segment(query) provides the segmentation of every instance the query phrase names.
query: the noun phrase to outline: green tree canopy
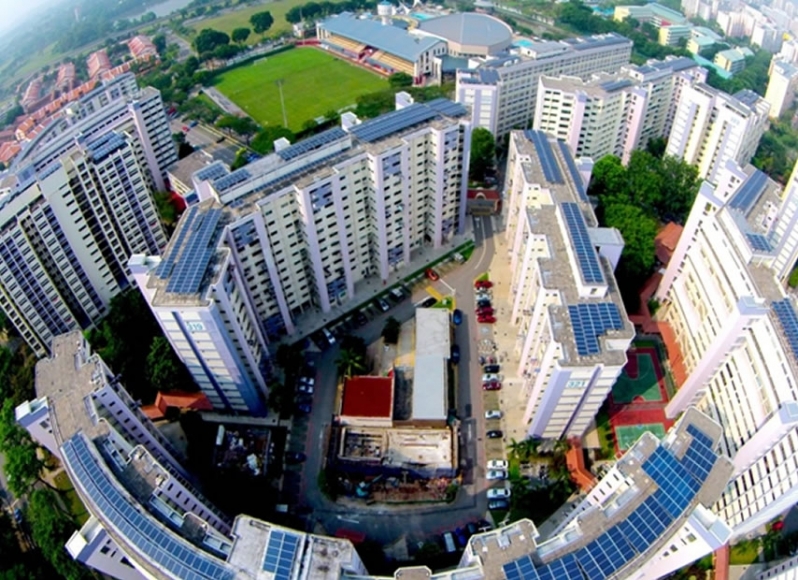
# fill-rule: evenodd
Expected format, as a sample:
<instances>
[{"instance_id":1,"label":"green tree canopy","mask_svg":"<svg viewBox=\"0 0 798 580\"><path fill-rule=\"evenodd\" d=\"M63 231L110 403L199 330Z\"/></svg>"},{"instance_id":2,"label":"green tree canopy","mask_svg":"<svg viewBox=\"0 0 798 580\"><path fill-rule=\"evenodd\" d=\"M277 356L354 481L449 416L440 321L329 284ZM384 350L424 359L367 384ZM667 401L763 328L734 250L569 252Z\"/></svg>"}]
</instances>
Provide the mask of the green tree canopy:
<instances>
[{"instance_id":1,"label":"green tree canopy","mask_svg":"<svg viewBox=\"0 0 798 580\"><path fill-rule=\"evenodd\" d=\"M398 72L393 74L388 77L388 81L390 86L395 89L398 89L412 86L413 82L413 77L406 73L402 72Z\"/></svg>"},{"instance_id":2,"label":"green tree canopy","mask_svg":"<svg viewBox=\"0 0 798 580\"><path fill-rule=\"evenodd\" d=\"M152 41L157 51L161 55L163 55L166 49L167 45L167 40L165 34L158 34L152 37Z\"/></svg>"},{"instance_id":3,"label":"green tree canopy","mask_svg":"<svg viewBox=\"0 0 798 580\"><path fill-rule=\"evenodd\" d=\"M274 151L274 141L281 138L285 138L292 142L295 140L295 134L290 130L281 126L270 126L262 129L257 133L250 143L250 147L259 153L264 155Z\"/></svg>"},{"instance_id":4,"label":"green tree canopy","mask_svg":"<svg viewBox=\"0 0 798 580\"><path fill-rule=\"evenodd\" d=\"M471 138L471 145L470 168L469 175L471 179L480 181L484 179L486 170L493 167L495 162L496 143L493 134L488 130L481 127L477 127L472 131Z\"/></svg>"},{"instance_id":5,"label":"green tree canopy","mask_svg":"<svg viewBox=\"0 0 798 580\"><path fill-rule=\"evenodd\" d=\"M212 53L218 46L228 45L230 41L230 37L226 33L211 29L203 29L195 38L193 42L195 48L199 54Z\"/></svg>"},{"instance_id":6,"label":"green tree canopy","mask_svg":"<svg viewBox=\"0 0 798 580\"><path fill-rule=\"evenodd\" d=\"M264 11L253 14L250 18L250 23L252 26L255 33L262 34L270 29L274 21L273 17L269 11Z\"/></svg>"},{"instance_id":7,"label":"green tree canopy","mask_svg":"<svg viewBox=\"0 0 798 580\"><path fill-rule=\"evenodd\" d=\"M185 367L177 357L167 339L162 336L157 336L152 341L146 363L148 379L151 384L160 391L181 390L197 390L196 386L190 378Z\"/></svg>"},{"instance_id":8,"label":"green tree canopy","mask_svg":"<svg viewBox=\"0 0 798 580\"><path fill-rule=\"evenodd\" d=\"M66 542L77 528L76 524L64 512L55 493L49 489L36 489L30 494L26 514L27 519L30 525L32 539L40 549L43 555L62 576L68 580L77 580L88 579L92 577L88 569L75 561L66 550L64 546Z\"/></svg>"},{"instance_id":9,"label":"green tree canopy","mask_svg":"<svg viewBox=\"0 0 798 580\"><path fill-rule=\"evenodd\" d=\"M251 32L249 28L245 27L240 27L234 29L231 34L232 41L241 44L245 43L249 36Z\"/></svg>"},{"instance_id":10,"label":"green tree canopy","mask_svg":"<svg viewBox=\"0 0 798 580\"><path fill-rule=\"evenodd\" d=\"M225 114L215 123L218 128L234 132L248 140L250 136L258 131L258 125L249 117L240 117L233 115Z\"/></svg>"},{"instance_id":11,"label":"green tree canopy","mask_svg":"<svg viewBox=\"0 0 798 580\"><path fill-rule=\"evenodd\" d=\"M655 239L658 228L657 220L645 213L643 209L636 205L617 203L604 208L604 221L607 226L617 228L623 237L624 245L621 260L622 271L619 275L637 280L642 282L650 273L655 261Z\"/></svg>"},{"instance_id":12,"label":"green tree canopy","mask_svg":"<svg viewBox=\"0 0 798 580\"><path fill-rule=\"evenodd\" d=\"M5 450L5 461L4 470L10 491L17 497L22 497L28 494L33 488L34 484L40 481L44 465L37 455L37 447L33 441L29 439L23 444L12 446Z\"/></svg>"}]
</instances>

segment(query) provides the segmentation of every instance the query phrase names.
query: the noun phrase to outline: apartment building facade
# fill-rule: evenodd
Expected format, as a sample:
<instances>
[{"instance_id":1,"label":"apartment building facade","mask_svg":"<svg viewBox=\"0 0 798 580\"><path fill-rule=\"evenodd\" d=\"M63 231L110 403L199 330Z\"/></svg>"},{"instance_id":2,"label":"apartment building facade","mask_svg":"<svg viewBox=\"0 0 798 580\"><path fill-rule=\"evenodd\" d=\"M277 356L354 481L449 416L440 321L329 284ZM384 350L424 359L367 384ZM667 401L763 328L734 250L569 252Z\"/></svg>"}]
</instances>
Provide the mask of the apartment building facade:
<instances>
[{"instance_id":1,"label":"apartment building facade","mask_svg":"<svg viewBox=\"0 0 798 580\"><path fill-rule=\"evenodd\" d=\"M719 174L725 167L728 160L743 165L748 163L755 153L761 138L767 126L770 107L767 101L752 91L745 90L729 95L699 82L683 88L665 153L679 158L698 167L700 177L716 184Z\"/></svg>"},{"instance_id":2,"label":"apartment building facade","mask_svg":"<svg viewBox=\"0 0 798 580\"><path fill-rule=\"evenodd\" d=\"M530 127L534 116L537 99L538 82L540 75L566 75L584 77L601 72L614 73L630 61L632 42L616 33L600 35L559 41L516 41L515 45L504 54L471 61L477 68L457 72L456 101L470 108L474 125L488 129L498 137L506 135L510 130Z\"/></svg>"},{"instance_id":3,"label":"apartment building facade","mask_svg":"<svg viewBox=\"0 0 798 580\"><path fill-rule=\"evenodd\" d=\"M400 97L398 110L362 123L353 115L345 115L342 126L289 146L230 174L222 164L212 164L193 174L193 183L201 201L194 213L216 212L216 224L198 237L197 230L205 227L190 210L182 219L162 261L152 256L134 256L129 263L140 288L173 346L215 406L258 414L266 409L255 404L255 394L263 400L268 369L268 345L284 336L297 336L299 320L307 316L323 316L334 308L347 308L370 281L385 283L392 271L423 267L422 254L425 248L441 248L464 228L470 130L464 107L443 99L418 105ZM180 282L184 260L195 261L187 267L200 271L188 285ZM199 243L204 252L201 264L181 247ZM234 405L226 405L223 400L236 390L245 396ZM213 342L213 349L198 345L192 331Z\"/></svg>"},{"instance_id":4,"label":"apartment building facade","mask_svg":"<svg viewBox=\"0 0 798 580\"><path fill-rule=\"evenodd\" d=\"M769 117L772 119L777 119L792 106L795 98L795 92L798 87L798 69L791 63L775 59L771 61L769 80L765 95L765 99L770 106Z\"/></svg>"},{"instance_id":5,"label":"apartment building facade","mask_svg":"<svg viewBox=\"0 0 798 580\"><path fill-rule=\"evenodd\" d=\"M744 169L728 161L715 186L704 181L676 249L655 296L663 303L658 316L671 326L685 366L686 378L666 410L672 418L694 403L723 426L722 451L732 458L735 468L730 483L713 509L733 528L734 537L742 537L789 508L798 500L798 406L795 401L798 387L798 361L795 334L798 323L795 296L784 291L785 280L798 257L798 235L795 230L798 196L795 171L785 191L752 166Z\"/></svg>"},{"instance_id":6,"label":"apartment building facade","mask_svg":"<svg viewBox=\"0 0 798 580\"><path fill-rule=\"evenodd\" d=\"M645 147L651 139L667 137L673 124L677 102L683 88L696 80L705 81L707 72L689 58L670 58L662 61L649 61L645 66L623 66L620 72L614 75L598 74L587 80L574 77L540 77L533 127L566 142L577 155L597 159L610 154L618 156L626 164L633 150Z\"/></svg>"},{"instance_id":7,"label":"apartment building facade","mask_svg":"<svg viewBox=\"0 0 798 580\"><path fill-rule=\"evenodd\" d=\"M626 351L634 335L615 283L613 272L624 244L617 230L599 228L584 189L592 168L591 160L575 161L567 145L537 131L511 132L507 171L508 205L507 230L508 256L511 261L511 321L518 329L517 351L521 359L516 374L523 382L518 403L525 407L524 419L530 436L554 439L582 436L626 363Z\"/></svg>"}]
</instances>

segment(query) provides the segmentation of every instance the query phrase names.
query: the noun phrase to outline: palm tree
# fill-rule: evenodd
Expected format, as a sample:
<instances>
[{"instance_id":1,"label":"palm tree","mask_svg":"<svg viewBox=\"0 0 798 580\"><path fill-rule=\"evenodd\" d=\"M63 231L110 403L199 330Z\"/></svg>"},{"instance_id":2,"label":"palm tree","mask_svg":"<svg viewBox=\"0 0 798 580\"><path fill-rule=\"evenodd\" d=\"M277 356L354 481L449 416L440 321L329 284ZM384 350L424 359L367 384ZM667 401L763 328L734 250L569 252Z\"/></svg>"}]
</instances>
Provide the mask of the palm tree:
<instances>
[{"instance_id":1,"label":"palm tree","mask_svg":"<svg viewBox=\"0 0 798 580\"><path fill-rule=\"evenodd\" d=\"M354 350L345 348L340 351L339 357L336 361L336 363L339 373L344 375L347 378L358 372L362 372L365 368L365 358L361 353Z\"/></svg>"}]
</instances>

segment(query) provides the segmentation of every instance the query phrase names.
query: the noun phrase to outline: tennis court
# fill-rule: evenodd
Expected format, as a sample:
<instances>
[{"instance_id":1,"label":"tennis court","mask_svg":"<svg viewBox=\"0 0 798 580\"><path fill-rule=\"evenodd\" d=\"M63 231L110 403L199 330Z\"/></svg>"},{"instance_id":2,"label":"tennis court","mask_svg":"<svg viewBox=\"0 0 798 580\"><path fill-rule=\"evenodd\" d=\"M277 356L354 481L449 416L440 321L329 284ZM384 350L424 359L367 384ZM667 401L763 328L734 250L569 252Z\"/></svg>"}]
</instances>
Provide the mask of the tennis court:
<instances>
[{"instance_id":1,"label":"tennis court","mask_svg":"<svg viewBox=\"0 0 798 580\"><path fill-rule=\"evenodd\" d=\"M640 437L644 433L648 431L660 439L664 438L666 432L664 426L660 423L648 423L637 425L616 425L614 428L618 450L622 452L631 447Z\"/></svg>"},{"instance_id":2,"label":"tennis court","mask_svg":"<svg viewBox=\"0 0 798 580\"><path fill-rule=\"evenodd\" d=\"M613 403L621 405L631 403L636 401L659 402L663 401L661 386L662 377L655 366L652 354L649 350L639 351L629 353L629 361L623 372L618 378L612 390Z\"/></svg>"}]
</instances>

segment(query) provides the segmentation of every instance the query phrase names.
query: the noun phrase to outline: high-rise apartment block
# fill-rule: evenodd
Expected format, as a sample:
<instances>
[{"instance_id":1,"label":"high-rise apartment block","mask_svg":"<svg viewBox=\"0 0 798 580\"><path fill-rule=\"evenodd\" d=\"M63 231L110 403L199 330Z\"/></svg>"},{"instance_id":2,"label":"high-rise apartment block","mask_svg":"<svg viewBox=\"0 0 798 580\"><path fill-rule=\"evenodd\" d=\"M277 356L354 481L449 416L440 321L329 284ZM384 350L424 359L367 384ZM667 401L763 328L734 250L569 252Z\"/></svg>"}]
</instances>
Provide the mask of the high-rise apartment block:
<instances>
[{"instance_id":1,"label":"high-rise apartment block","mask_svg":"<svg viewBox=\"0 0 798 580\"><path fill-rule=\"evenodd\" d=\"M742 537L798 502L798 312L794 295L786 292L783 285L798 257L798 176L794 171L784 192L761 172L750 166L744 170L728 160L717 176L716 186L704 181L656 296L663 304L657 316L671 327L675 343L668 345L671 358L681 358L684 368L682 384L665 412L674 418L690 405L696 405L723 426L721 448L734 462L733 478L713 509L734 529L734 537Z\"/></svg>"},{"instance_id":2,"label":"high-rise apartment block","mask_svg":"<svg viewBox=\"0 0 798 580\"><path fill-rule=\"evenodd\" d=\"M770 106L769 116L774 119L779 117L791 107L794 101L796 89L798 89L798 68L791 63L774 59L771 63L769 79L767 89L765 95L765 99Z\"/></svg>"},{"instance_id":3,"label":"high-rise apartment block","mask_svg":"<svg viewBox=\"0 0 798 580\"><path fill-rule=\"evenodd\" d=\"M456 100L470 108L474 126L486 128L497 136L503 136L513 129L529 128L534 117L539 76L544 75L566 75L585 77L601 72L617 72L621 66L629 63L632 46L632 41L613 33L560 41L533 41L525 39L519 40L504 54L478 59L477 69L457 71Z\"/></svg>"},{"instance_id":4,"label":"high-rise apartment block","mask_svg":"<svg viewBox=\"0 0 798 580\"><path fill-rule=\"evenodd\" d=\"M629 65L621 68L620 72L614 75L598 74L587 80L574 77L540 77L533 127L565 141L577 155L599 159L608 154L618 155L626 164L633 150L643 148L652 138L668 138L682 90L693 82L706 80L706 71L690 58L671 58L661 61L653 60L642 66Z\"/></svg>"},{"instance_id":5,"label":"high-rise apartment block","mask_svg":"<svg viewBox=\"0 0 798 580\"><path fill-rule=\"evenodd\" d=\"M682 91L665 154L678 157L698 167L700 177L714 183L718 180L720 171L724 169L728 160L739 164L747 164L755 153L761 138L767 126L770 107L768 102L752 91L745 89L731 96L702 83L694 83Z\"/></svg>"},{"instance_id":6,"label":"high-rise apartment block","mask_svg":"<svg viewBox=\"0 0 798 580\"><path fill-rule=\"evenodd\" d=\"M433 577L427 567L400 568L391 576L370 576L351 541L300 532L241 514L231 521L198 492L190 477L183 475L182 459L132 401L78 331L54 338L50 357L37 363L36 375L37 399L17 407L17 420L59 458L90 517L65 545L72 557L106 575L123 580L196 580L273 579L404 578ZM695 409L688 409L662 441L648 433L638 440L556 530L543 541L534 524L527 520L471 537L457 569L433 576L442 580L461 578L483 580L552 577L653 579L706 554L726 541L730 530L706 508L714 503L732 471L731 462L716 451L721 434L719 425Z\"/></svg>"},{"instance_id":7,"label":"high-rise apartment block","mask_svg":"<svg viewBox=\"0 0 798 580\"><path fill-rule=\"evenodd\" d=\"M124 77L88 96L71 113L50 124L22 154L12 169L9 188L0 200L0 308L37 355L44 355L53 337L73 329L85 329L104 315L110 299L129 284L128 257L135 253L158 254L167 243L151 193L163 179L165 163L176 157L159 93L149 88L138 93L133 77ZM164 133L169 141L156 151L152 146Z\"/></svg>"},{"instance_id":8,"label":"high-rise apartment block","mask_svg":"<svg viewBox=\"0 0 798 580\"><path fill-rule=\"evenodd\" d=\"M507 229L508 251L511 262L511 323L518 327L520 363L517 374L523 381L519 404L526 408L524 417L530 435L545 438L581 437L595 416L626 363L626 352L635 334L626 314L613 274L624 244L617 230L598 228L592 207L585 193L592 166L590 159L575 161L566 143L550 139L542 131L511 132L507 171L508 208Z\"/></svg>"},{"instance_id":9,"label":"high-rise apartment block","mask_svg":"<svg viewBox=\"0 0 798 580\"><path fill-rule=\"evenodd\" d=\"M136 255L129 263L141 290L169 340L215 408L263 414L268 343L296 333L300 315L351 304L369 280L385 282L392 272L412 266L421 267L420 254L425 248L440 248L464 227L470 131L465 108L444 98L423 104L408 102L400 93L397 111L361 123L353 114L345 115L342 126L289 146L230 174L220 162L197 171L192 178L201 203L184 214L163 257Z\"/></svg>"}]
</instances>

